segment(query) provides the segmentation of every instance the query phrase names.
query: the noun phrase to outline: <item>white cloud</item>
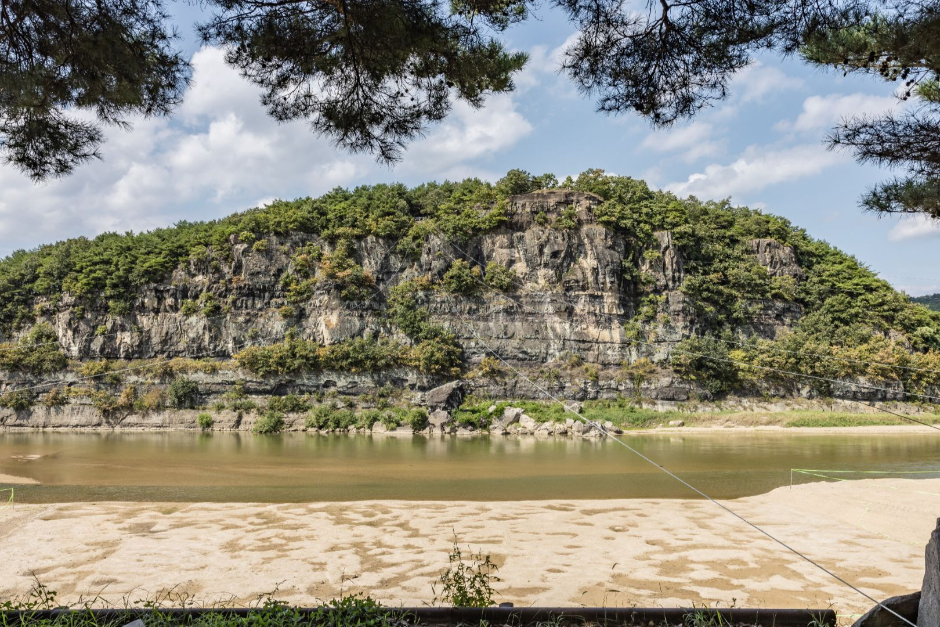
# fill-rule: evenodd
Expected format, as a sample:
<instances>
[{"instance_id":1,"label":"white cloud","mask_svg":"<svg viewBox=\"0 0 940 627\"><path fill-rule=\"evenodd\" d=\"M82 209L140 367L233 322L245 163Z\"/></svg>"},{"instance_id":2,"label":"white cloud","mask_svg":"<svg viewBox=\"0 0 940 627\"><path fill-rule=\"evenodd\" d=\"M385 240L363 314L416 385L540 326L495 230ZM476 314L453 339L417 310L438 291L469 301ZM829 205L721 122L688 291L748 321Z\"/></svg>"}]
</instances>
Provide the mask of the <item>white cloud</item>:
<instances>
[{"instance_id":1,"label":"white cloud","mask_svg":"<svg viewBox=\"0 0 940 627\"><path fill-rule=\"evenodd\" d=\"M280 124L269 117L259 102L259 91L225 64L221 50L207 47L193 55L194 81L174 119L134 119L132 132L108 128L108 141L102 149L104 159L83 165L71 176L37 185L10 166L0 166L0 255L43 242L112 230L145 230L183 220L211 219L271 199L320 194L332 188L366 181L389 171L368 155L352 155L334 148L329 140L316 135L302 122ZM407 150L404 161L391 171L397 175L412 173L424 180L449 176L459 171L483 172L473 161L488 158L512 146L533 130L508 94L491 97L480 110L458 102L450 116Z\"/></svg>"},{"instance_id":2,"label":"white cloud","mask_svg":"<svg viewBox=\"0 0 940 627\"><path fill-rule=\"evenodd\" d=\"M817 143L774 150L764 146L752 146L747 148L741 157L729 165L710 164L701 172L693 174L685 181L671 183L665 188L681 196L694 195L705 199L730 197L761 190L768 186L819 174L825 169L846 160L846 156L827 151Z\"/></svg>"},{"instance_id":3,"label":"white cloud","mask_svg":"<svg viewBox=\"0 0 940 627\"><path fill-rule=\"evenodd\" d=\"M400 167L406 171L431 172L447 172L467 161L491 155L512 146L532 131L532 126L515 108L515 103L508 94L498 94L490 97L485 107L476 109L463 102L456 103L453 110L446 120L432 130L427 137L414 143L408 150Z\"/></svg>"},{"instance_id":4,"label":"white cloud","mask_svg":"<svg viewBox=\"0 0 940 627\"><path fill-rule=\"evenodd\" d=\"M900 218L897 223L888 233L888 239L894 242L940 236L940 221L928 217L924 215L911 215Z\"/></svg>"},{"instance_id":5,"label":"white cloud","mask_svg":"<svg viewBox=\"0 0 940 627\"><path fill-rule=\"evenodd\" d=\"M721 143L713 139L714 129L712 125L704 122L694 122L683 127L650 133L641 144L642 147L656 152L681 152L682 161L691 162L704 157L715 155L720 151Z\"/></svg>"},{"instance_id":6,"label":"white cloud","mask_svg":"<svg viewBox=\"0 0 940 627\"><path fill-rule=\"evenodd\" d=\"M527 51L529 58L523 69L513 77L520 94L544 83L547 77L553 83L552 87L557 91L553 92L554 97L562 96L569 97L578 95L574 86L575 85L560 72L566 50L575 42L580 34L576 31L568 36L563 43L554 48L540 44L534 46Z\"/></svg>"},{"instance_id":7,"label":"white cloud","mask_svg":"<svg viewBox=\"0 0 940 627\"><path fill-rule=\"evenodd\" d=\"M802 106L802 111L795 121L784 120L776 125L777 130L809 131L833 126L844 119L862 115L883 113L895 109L898 105L897 99L893 97L877 96L859 93L845 95L841 94L832 94L824 96L815 95L805 99Z\"/></svg>"},{"instance_id":8,"label":"white cloud","mask_svg":"<svg viewBox=\"0 0 940 627\"><path fill-rule=\"evenodd\" d=\"M759 62L755 62L739 71L735 74L730 90L742 104L762 100L765 96L778 92L792 91L801 88L804 84L803 80L786 74L778 68L767 66Z\"/></svg>"}]
</instances>

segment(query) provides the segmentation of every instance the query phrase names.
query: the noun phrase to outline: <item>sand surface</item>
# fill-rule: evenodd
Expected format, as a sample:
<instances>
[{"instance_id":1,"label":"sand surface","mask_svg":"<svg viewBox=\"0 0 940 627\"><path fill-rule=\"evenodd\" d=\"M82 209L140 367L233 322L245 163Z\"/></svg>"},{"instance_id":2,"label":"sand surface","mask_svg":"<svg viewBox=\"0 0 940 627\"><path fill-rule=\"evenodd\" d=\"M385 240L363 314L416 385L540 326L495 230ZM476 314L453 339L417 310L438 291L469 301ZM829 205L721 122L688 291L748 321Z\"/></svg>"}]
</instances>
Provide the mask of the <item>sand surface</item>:
<instances>
[{"instance_id":1,"label":"sand surface","mask_svg":"<svg viewBox=\"0 0 940 627\"><path fill-rule=\"evenodd\" d=\"M112 601L137 600L173 589L175 595L191 595L200 604L234 600L242 604L277 588L278 598L305 606L346 593L363 591L388 604L420 605L433 600L432 584L445 567L455 533L462 547L489 553L499 566L498 600L523 605L673 606L705 603L757 607L833 607L845 615L861 613L871 603L705 500L624 500L499 502L369 502L302 504L154 504L110 502L0 507L0 534L5 550L0 566L0 599L27 592L34 577L58 592L63 602L100 595ZM916 480L880 479L808 484L724 503L878 599L919 589L923 572L924 546L940 512L940 479Z\"/></svg>"},{"instance_id":2,"label":"sand surface","mask_svg":"<svg viewBox=\"0 0 940 627\"><path fill-rule=\"evenodd\" d=\"M0 485L34 485L40 483L32 478L0 473Z\"/></svg>"}]
</instances>

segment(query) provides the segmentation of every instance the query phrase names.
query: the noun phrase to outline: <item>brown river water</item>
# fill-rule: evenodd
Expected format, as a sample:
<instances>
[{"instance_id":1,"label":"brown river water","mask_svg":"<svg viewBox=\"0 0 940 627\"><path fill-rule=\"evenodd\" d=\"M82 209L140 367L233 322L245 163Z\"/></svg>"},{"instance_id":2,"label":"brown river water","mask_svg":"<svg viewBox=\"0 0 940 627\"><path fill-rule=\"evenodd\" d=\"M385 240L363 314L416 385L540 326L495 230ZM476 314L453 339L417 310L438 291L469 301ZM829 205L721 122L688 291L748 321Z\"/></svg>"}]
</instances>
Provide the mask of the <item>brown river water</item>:
<instances>
[{"instance_id":1,"label":"brown river water","mask_svg":"<svg viewBox=\"0 0 940 627\"><path fill-rule=\"evenodd\" d=\"M316 435L295 433L271 436L232 433L150 432L0 432L0 474L38 481L37 485L0 484L0 489L14 488L15 502L38 503L89 501L323 502L384 499L498 501L557 499L692 498L694 493L612 440L547 439L502 437ZM835 477L854 479L882 477L940 478L940 437L922 434L816 434L777 432L722 433L625 434L623 441L712 496L725 499L761 494L781 486L825 479L791 469L860 471ZM886 475L865 474L871 471L898 473Z\"/></svg>"}]
</instances>

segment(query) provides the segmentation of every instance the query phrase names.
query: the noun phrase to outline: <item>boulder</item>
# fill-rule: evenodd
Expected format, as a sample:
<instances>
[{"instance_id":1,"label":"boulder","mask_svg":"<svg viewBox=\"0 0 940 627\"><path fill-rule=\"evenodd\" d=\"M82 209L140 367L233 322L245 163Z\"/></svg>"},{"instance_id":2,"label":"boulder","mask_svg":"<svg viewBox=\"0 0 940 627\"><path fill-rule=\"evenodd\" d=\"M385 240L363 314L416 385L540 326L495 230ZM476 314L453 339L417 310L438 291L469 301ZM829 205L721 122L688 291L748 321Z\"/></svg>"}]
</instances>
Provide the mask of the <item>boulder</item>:
<instances>
[{"instance_id":1,"label":"boulder","mask_svg":"<svg viewBox=\"0 0 940 627\"><path fill-rule=\"evenodd\" d=\"M436 432L446 430L444 429L452 424L452 419L450 413L444 410L438 409L429 413L428 419L431 430Z\"/></svg>"},{"instance_id":2,"label":"boulder","mask_svg":"<svg viewBox=\"0 0 940 627\"><path fill-rule=\"evenodd\" d=\"M591 438L604 437L605 434L592 423L587 423L583 425L583 430L580 436L587 438Z\"/></svg>"},{"instance_id":3,"label":"boulder","mask_svg":"<svg viewBox=\"0 0 940 627\"><path fill-rule=\"evenodd\" d=\"M916 622L918 617L918 608L921 598L921 592L893 597L884 601L870 610L855 622L851 627L910 627L893 614L885 610L882 605L890 609L911 622Z\"/></svg>"},{"instance_id":4,"label":"boulder","mask_svg":"<svg viewBox=\"0 0 940 627\"><path fill-rule=\"evenodd\" d=\"M504 410L500 418L496 421L504 427L507 427L518 422L524 412L521 408L513 407L506 407Z\"/></svg>"},{"instance_id":5,"label":"boulder","mask_svg":"<svg viewBox=\"0 0 940 627\"><path fill-rule=\"evenodd\" d=\"M674 420L668 422L668 426L673 427L681 427L685 426L685 424L683 420Z\"/></svg>"},{"instance_id":6,"label":"boulder","mask_svg":"<svg viewBox=\"0 0 940 627\"><path fill-rule=\"evenodd\" d=\"M372 433L387 433L388 429L382 421L378 421L373 424L372 429L371 428Z\"/></svg>"},{"instance_id":7,"label":"boulder","mask_svg":"<svg viewBox=\"0 0 940 627\"><path fill-rule=\"evenodd\" d=\"M607 433L614 434L618 435L624 432L610 421L606 421L603 426Z\"/></svg>"},{"instance_id":8,"label":"boulder","mask_svg":"<svg viewBox=\"0 0 940 627\"><path fill-rule=\"evenodd\" d=\"M665 386L654 390L653 397L659 400L672 401L689 401L689 389L676 386Z\"/></svg>"},{"instance_id":9,"label":"boulder","mask_svg":"<svg viewBox=\"0 0 940 627\"><path fill-rule=\"evenodd\" d=\"M425 393L424 400L427 407L432 410L440 409L445 410L452 410L458 408L462 402L465 394L465 387L463 381L456 380L432 389Z\"/></svg>"},{"instance_id":10,"label":"boulder","mask_svg":"<svg viewBox=\"0 0 940 627\"><path fill-rule=\"evenodd\" d=\"M583 404L577 401L565 401L564 406L566 411L579 414L583 411Z\"/></svg>"},{"instance_id":11,"label":"boulder","mask_svg":"<svg viewBox=\"0 0 940 627\"><path fill-rule=\"evenodd\" d=\"M917 627L940 627L940 519L938 519L936 528L932 533L925 552L925 573L923 581L917 617Z\"/></svg>"},{"instance_id":12,"label":"boulder","mask_svg":"<svg viewBox=\"0 0 940 627\"><path fill-rule=\"evenodd\" d=\"M518 423L520 427L528 431L533 431L537 428L538 424L533 418L522 412L518 419Z\"/></svg>"}]
</instances>

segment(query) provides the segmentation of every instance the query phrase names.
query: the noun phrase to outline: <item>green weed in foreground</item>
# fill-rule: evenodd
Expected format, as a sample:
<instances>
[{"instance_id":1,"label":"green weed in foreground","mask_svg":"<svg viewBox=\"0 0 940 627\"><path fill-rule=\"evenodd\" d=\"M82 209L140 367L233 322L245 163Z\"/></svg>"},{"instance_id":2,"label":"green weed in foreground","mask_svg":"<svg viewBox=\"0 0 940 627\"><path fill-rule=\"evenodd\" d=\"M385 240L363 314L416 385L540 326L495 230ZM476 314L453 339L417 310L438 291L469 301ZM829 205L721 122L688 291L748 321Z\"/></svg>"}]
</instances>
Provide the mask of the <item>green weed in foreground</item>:
<instances>
[{"instance_id":1,"label":"green weed in foreground","mask_svg":"<svg viewBox=\"0 0 940 627\"><path fill-rule=\"evenodd\" d=\"M116 606L96 597L65 607L58 602L57 593L37 581L26 596L0 602L0 627L123 627L139 617L147 627L415 627L421 624L417 616L404 610L384 607L372 598L359 594L331 600L311 610L304 610L276 600L270 595L260 596L245 615L236 615L228 611L234 606L218 602L203 613L182 615L169 610L195 608L196 604L191 596L171 590L159 597L139 601ZM455 569L454 564L463 564L463 558L455 540L450 567L441 577L440 581L451 584L445 588L453 594L447 599L466 607L485 607L492 604L491 571L496 569L487 555L471 555L473 565ZM682 624L671 624L664 620L657 621L654 627L746 627L738 623L728 622L720 613L702 606L684 615ZM571 612L534 623L536 627L627 627L653 627L654 622L589 622ZM807 627L833 627L822 612L812 615ZM462 623L463 627L490 627L490 623L482 618L478 623ZM68 610L51 615L43 615L42 610ZM109 610L106 616L96 612L97 608Z\"/></svg>"},{"instance_id":2,"label":"green weed in foreground","mask_svg":"<svg viewBox=\"0 0 940 627\"><path fill-rule=\"evenodd\" d=\"M169 593L160 598L143 600L115 607L97 598L66 607L58 603L56 593L37 581L30 592L25 596L0 603L0 627L122 627L140 617L147 627L401 627L418 623L413 617L405 612L384 607L368 596L354 595L332 600L308 612L268 597L260 597L246 615L239 616L226 612L227 606L218 606L205 613L181 616L166 610L195 607L193 599L184 595ZM42 610L65 609L73 611L59 613L52 617L41 615ZM94 613L93 608L114 610L105 618ZM143 617L135 612L141 609L149 611Z\"/></svg>"},{"instance_id":3,"label":"green weed in foreground","mask_svg":"<svg viewBox=\"0 0 940 627\"><path fill-rule=\"evenodd\" d=\"M489 554L471 554L466 562L455 536L452 551L449 557L450 566L438 577L442 588L439 596L435 593L435 602L440 601L458 607L474 607L481 608L493 605L495 592L490 582L500 580L493 573L499 569L491 560Z\"/></svg>"}]
</instances>

